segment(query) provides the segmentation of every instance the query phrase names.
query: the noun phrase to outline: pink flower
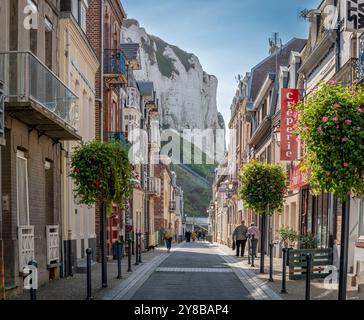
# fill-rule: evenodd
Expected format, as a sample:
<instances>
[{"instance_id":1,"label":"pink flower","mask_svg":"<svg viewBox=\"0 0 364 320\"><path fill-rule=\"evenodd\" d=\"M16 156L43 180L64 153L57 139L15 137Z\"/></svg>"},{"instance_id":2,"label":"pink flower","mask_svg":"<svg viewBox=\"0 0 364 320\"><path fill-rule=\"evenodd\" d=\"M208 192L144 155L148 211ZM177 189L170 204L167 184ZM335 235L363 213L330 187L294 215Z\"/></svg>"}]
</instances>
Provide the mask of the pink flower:
<instances>
[{"instance_id":1,"label":"pink flower","mask_svg":"<svg viewBox=\"0 0 364 320\"><path fill-rule=\"evenodd\" d=\"M352 90L351 95L355 95L356 93L357 92L353 91Z\"/></svg>"},{"instance_id":2,"label":"pink flower","mask_svg":"<svg viewBox=\"0 0 364 320\"><path fill-rule=\"evenodd\" d=\"M336 85L337 83L337 81L335 80L330 80L329 79L328 84L332 85Z\"/></svg>"},{"instance_id":3,"label":"pink flower","mask_svg":"<svg viewBox=\"0 0 364 320\"><path fill-rule=\"evenodd\" d=\"M326 176L330 176L331 174L331 172L330 171L326 171Z\"/></svg>"},{"instance_id":4,"label":"pink flower","mask_svg":"<svg viewBox=\"0 0 364 320\"><path fill-rule=\"evenodd\" d=\"M338 121L338 117L336 115L334 118L333 116L333 121Z\"/></svg>"},{"instance_id":5,"label":"pink flower","mask_svg":"<svg viewBox=\"0 0 364 320\"><path fill-rule=\"evenodd\" d=\"M346 120L345 121L346 124L351 124L352 122L352 120L348 119Z\"/></svg>"},{"instance_id":6,"label":"pink flower","mask_svg":"<svg viewBox=\"0 0 364 320\"><path fill-rule=\"evenodd\" d=\"M360 107L356 110L360 113L364 112L364 110Z\"/></svg>"},{"instance_id":7,"label":"pink flower","mask_svg":"<svg viewBox=\"0 0 364 320\"><path fill-rule=\"evenodd\" d=\"M350 191L346 193L348 194L346 195L351 196L352 194L352 192Z\"/></svg>"},{"instance_id":8,"label":"pink flower","mask_svg":"<svg viewBox=\"0 0 364 320\"><path fill-rule=\"evenodd\" d=\"M326 116L322 118L322 121L326 122L327 121L330 119Z\"/></svg>"},{"instance_id":9,"label":"pink flower","mask_svg":"<svg viewBox=\"0 0 364 320\"><path fill-rule=\"evenodd\" d=\"M361 127L357 127L356 130L357 132L361 131Z\"/></svg>"},{"instance_id":10,"label":"pink flower","mask_svg":"<svg viewBox=\"0 0 364 320\"><path fill-rule=\"evenodd\" d=\"M348 163L344 163L343 165L344 167L348 167Z\"/></svg>"},{"instance_id":11,"label":"pink flower","mask_svg":"<svg viewBox=\"0 0 364 320\"><path fill-rule=\"evenodd\" d=\"M318 133L322 133L322 128L320 126L317 130Z\"/></svg>"},{"instance_id":12,"label":"pink flower","mask_svg":"<svg viewBox=\"0 0 364 320\"><path fill-rule=\"evenodd\" d=\"M335 127L338 129L341 127L338 125Z\"/></svg>"},{"instance_id":13,"label":"pink flower","mask_svg":"<svg viewBox=\"0 0 364 320\"><path fill-rule=\"evenodd\" d=\"M336 103L335 105L334 103L334 106L337 110L340 106L340 104Z\"/></svg>"}]
</instances>

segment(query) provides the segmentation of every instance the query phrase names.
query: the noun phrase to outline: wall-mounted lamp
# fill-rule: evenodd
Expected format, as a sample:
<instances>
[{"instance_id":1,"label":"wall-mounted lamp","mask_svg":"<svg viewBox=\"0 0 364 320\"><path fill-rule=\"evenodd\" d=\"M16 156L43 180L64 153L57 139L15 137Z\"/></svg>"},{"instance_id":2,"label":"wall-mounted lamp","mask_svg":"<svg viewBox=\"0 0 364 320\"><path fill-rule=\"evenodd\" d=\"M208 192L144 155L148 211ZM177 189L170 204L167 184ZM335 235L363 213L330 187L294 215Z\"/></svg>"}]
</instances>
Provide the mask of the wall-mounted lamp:
<instances>
[{"instance_id":1,"label":"wall-mounted lamp","mask_svg":"<svg viewBox=\"0 0 364 320\"><path fill-rule=\"evenodd\" d=\"M275 127L273 133L274 140L276 141L278 145L280 145L281 139L281 128L279 127Z\"/></svg>"}]
</instances>

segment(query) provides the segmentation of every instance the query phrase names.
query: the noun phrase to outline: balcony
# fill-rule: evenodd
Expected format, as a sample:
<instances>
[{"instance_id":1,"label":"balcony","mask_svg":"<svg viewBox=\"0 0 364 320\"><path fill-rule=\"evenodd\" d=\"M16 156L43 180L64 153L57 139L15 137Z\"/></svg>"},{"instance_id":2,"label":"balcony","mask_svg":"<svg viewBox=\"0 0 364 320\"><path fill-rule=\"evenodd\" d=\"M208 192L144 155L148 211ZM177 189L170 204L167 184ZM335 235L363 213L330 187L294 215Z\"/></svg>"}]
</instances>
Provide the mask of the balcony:
<instances>
[{"instance_id":1,"label":"balcony","mask_svg":"<svg viewBox=\"0 0 364 320\"><path fill-rule=\"evenodd\" d=\"M127 79L126 62L125 57L123 53L120 49L104 49L104 76L106 85L110 86L126 84L127 83Z\"/></svg>"},{"instance_id":2,"label":"balcony","mask_svg":"<svg viewBox=\"0 0 364 320\"><path fill-rule=\"evenodd\" d=\"M11 114L11 116L20 120L34 130L38 130L39 133L46 135L55 140L80 140L81 138L77 132L76 127L76 123L78 114L76 102L78 98L62 81L33 54L29 52L8 51L10 52L0 52L0 79L3 78L5 82L4 92L7 96L7 100L5 104L5 111Z\"/></svg>"},{"instance_id":3,"label":"balcony","mask_svg":"<svg viewBox=\"0 0 364 320\"><path fill-rule=\"evenodd\" d=\"M356 58L351 58L345 63L333 77L333 80L340 82L345 86L350 85L356 80L360 80L363 79L364 73L364 65L360 67L359 60Z\"/></svg>"},{"instance_id":4,"label":"balcony","mask_svg":"<svg viewBox=\"0 0 364 320\"><path fill-rule=\"evenodd\" d=\"M169 202L169 211L171 212L175 212L176 210L176 201L174 200L170 201Z\"/></svg>"},{"instance_id":5,"label":"balcony","mask_svg":"<svg viewBox=\"0 0 364 320\"><path fill-rule=\"evenodd\" d=\"M149 177L147 181L147 191L149 195L155 196L159 197L161 193L161 182L160 178L154 177Z\"/></svg>"},{"instance_id":6,"label":"balcony","mask_svg":"<svg viewBox=\"0 0 364 320\"><path fill-rule=\"evenodd\" d=\"M126 136L121 132L104 132L104 140L106 141L117 140L121 142L122 144L127 145L129 144L129 142Z\"/></svg>"},{"instance_id":7,"label":"balcony","mask_svg":"<svg viewBox=\"0 0 364 320\"><path fill-rule=\"evenodd\" d=\"M152 119L159 116L159 111L158 106L155 101L156 100L151 100L147 102L145 106L149 113Z\"/></svg>"}]
</instances>

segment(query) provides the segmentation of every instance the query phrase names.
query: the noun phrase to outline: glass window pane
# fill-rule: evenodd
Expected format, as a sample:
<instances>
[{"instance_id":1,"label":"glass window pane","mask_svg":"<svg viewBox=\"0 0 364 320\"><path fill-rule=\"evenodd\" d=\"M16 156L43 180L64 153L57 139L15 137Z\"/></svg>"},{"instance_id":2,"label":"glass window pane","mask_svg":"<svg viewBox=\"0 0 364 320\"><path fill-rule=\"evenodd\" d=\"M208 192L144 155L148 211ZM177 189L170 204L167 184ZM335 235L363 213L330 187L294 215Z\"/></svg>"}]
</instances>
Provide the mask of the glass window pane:
<instances>
[{"instance_id":1,"label":"glass window pane","mask_svg":"<svg viewBox=\"0 0 364 320\"><path fill-rule=\"evenodd\" d=\"M364 200L363 198L360 202L359 215L359 237L364 237Z\"/></svg>"},{"instance_id":2,"label":"glass window pane","mask_svg":"<svg viewBox=\"0 0 364 320\"><path fill-rule=\"evenodd\" d=\"M27 162L24 158L17 157L17 202L18 210L19 226L29 225L28 216L28 197L27 174Z\"/></svg>"}]
</instances>

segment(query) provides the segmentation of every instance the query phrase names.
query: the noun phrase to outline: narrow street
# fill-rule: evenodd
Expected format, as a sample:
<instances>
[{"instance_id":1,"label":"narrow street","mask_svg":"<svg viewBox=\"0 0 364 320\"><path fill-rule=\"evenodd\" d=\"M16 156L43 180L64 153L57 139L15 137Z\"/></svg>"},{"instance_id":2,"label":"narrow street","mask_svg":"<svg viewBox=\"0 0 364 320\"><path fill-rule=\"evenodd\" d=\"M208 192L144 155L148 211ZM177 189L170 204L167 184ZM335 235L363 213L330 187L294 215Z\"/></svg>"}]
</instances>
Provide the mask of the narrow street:
<instances>
[{"instance_id":1,"label":"narrow street","mask_svg":"<svg viewBox=\"0 0 364 320\"><path fill-rule=\"evenodd\" d=\"M239 300L252 299L249 293L239 280L233 271L219 254L206 242L193 242L186 243L181 247L173 250L169 256L158 267L149 278L138 290L131 299L135 300Z\"/></svg>"}]
</instances>

